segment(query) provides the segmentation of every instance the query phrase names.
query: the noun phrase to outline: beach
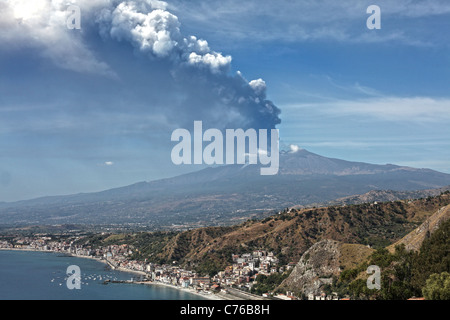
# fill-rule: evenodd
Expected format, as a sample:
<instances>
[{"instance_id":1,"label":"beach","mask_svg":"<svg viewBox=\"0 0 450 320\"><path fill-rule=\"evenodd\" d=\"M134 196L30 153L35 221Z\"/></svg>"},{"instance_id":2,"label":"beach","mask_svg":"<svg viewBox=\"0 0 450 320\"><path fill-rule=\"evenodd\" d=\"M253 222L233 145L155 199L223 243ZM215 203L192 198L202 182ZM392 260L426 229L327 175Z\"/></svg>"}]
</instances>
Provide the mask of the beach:
<instances>
[{"instance_id":1,"label":"beach","mask_svg":"<svg viewBox=\"0 0 450 320\"><path fill-rule=\"evenodd\" d=\"M172 285L160 282L150 281L143 281L141 282L136 282L134 283L145 285L153 285L169 287L170 288L179 290L187 293L196 295L209 300L225 300L222 296L221 294L213 294L215 293L208 294L200 292L198 292L195 290Z\"/></svg>"}]
</instances>

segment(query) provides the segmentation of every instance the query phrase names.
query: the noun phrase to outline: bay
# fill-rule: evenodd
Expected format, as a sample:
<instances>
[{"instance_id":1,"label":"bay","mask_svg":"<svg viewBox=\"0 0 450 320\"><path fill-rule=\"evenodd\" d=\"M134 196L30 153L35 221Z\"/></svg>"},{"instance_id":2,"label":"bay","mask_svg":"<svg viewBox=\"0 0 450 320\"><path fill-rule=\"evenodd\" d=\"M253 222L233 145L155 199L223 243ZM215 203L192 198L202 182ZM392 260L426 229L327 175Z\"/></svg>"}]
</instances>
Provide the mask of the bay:
<instances>
[{"instance_id":1,"label":"bay","mask_svg":"<svg viewBox=\"0 0 450 320\"><path fill-rule=\"evenodd\" d=\"M0 250L0 300L204 300L205 298L166 286L117 283L104 284L104 280L119 281L130 280L138 276L134 274L110 269L103 263L95 260L69 256L56 253ZM67 268L72 265L77 265L81 271L81 290L70 290L67 286Z\"/></svg>"}]
</instances>

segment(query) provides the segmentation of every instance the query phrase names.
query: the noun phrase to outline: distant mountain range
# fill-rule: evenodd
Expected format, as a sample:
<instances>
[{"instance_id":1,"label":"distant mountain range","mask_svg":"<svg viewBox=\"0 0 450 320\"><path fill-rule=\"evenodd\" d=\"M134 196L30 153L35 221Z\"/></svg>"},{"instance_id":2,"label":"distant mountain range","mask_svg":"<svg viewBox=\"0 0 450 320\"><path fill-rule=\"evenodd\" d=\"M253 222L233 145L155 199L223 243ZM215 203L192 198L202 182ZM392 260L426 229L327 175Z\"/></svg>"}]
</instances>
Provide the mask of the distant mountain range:
<instances>
[{"instance_id":1,"label":"distant mountain range","mask_svg":"<svg viewBox=\"0 0 450 320\"><path fill-rule=\"evenodd\" d=\"M327 206L338 205L338 206L354 204L359 204L375 202L383 202L403 200L410 199L417 199L437 196L449 190L450 190L450 185L442 188L408 191L379 190L373 190L361 195L354 195L337 199L326 203L321 203L320 206Z\"/></svg>"},{"instance_id":2,"label":"distant mountain range","mask_svg":"<svg viewBox=\"0 0 450 320\"><path fill-rule=\"evenodd\" d=\"M276 176L260 176L259 165L233 165L208 168L200 171L171 178L148 182L141 182L129 186L93 193L47 197L11 203L0 203L0 224L139 224L151 227L189 228L210 225L222 225L234 223L254 217L261 217L288 207L328 203L334 200L366 193L375 190L391 190L390 193L415 191L414 195L426 194L416 190L425 190L441 188L450 185L450 175L427 169L421 169L392 165L378 165L328 158L303 150L295 152L281 152L280 157L280 170Z\"/></svg>"}]
</instances>

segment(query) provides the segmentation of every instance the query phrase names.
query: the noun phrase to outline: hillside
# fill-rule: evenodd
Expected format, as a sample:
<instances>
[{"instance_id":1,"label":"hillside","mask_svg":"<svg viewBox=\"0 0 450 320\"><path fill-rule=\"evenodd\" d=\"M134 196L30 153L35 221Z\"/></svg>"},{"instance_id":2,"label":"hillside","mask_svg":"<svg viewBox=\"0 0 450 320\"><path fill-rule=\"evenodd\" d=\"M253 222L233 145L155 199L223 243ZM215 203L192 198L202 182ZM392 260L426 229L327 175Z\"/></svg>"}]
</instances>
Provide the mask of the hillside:
<instances>
[{"instance_id":1,"label":"hillside","mask_svg":"<svg viewBox=\"0 0 450 320\"><path fill-rule=\"evenodd\" d=\"M391 252L394 252L396 247L400 245L404 245L406 250L418 251L422 245L423 241L436 231L440 226L441 224L450 219L450 205L438 209L438 211L428 218L417 228L395 243L386 248Z\"/></svg>"},{"instance_id":2,"label":"hillside","mask_svg":"<svg viewBox=\"0 0 450 320\"><path fill-rule=\"evenodd\" d=\"M399 243L393 252L383 248L376 251L368 257L367 261L362 263L356 268L344 270L335 280L332 286L327 289L331 291L337 291L341 294L349 295L354 298L392 300L402 300L423 296L427 299L439 299L448 300L450 296L450 287L443 284L430 283L429 280L438 278L450 280L450 219L445 219L439 224L434 226L420 244L414 241L414 250L407 250L408 243ZM370 265L378 265L381 270L381 290L369 290L366 283L368 276L365 269ZM416 230L405 238L415 239ZM439 211L434 215L440 215Z\"/></svg>"},{"instance_id":3,"label":"hillside","mask_svg":"<svg viewBox=\"0 0 450 320\"><path fill-rule=\"evenodd\" d=\"M148 238L146 233L140 233L133 235L128 235L127 243L132 243L138 248L140 253L135 255L136 259L171 263L175 261L182 265L195 269L202 273L209 274L222 270L231 263L231 254L251 252L258 249L272 251L285 264L299 261L303 253L316 243L322 240L332 240L351 245L371 246L373 248L383 248L398 241L418 226L439 209L450 204L450 193L439 195L441 196L411 201L399 201L376 204L366 204L338 207L316 208L286 211L262 220L249 220L237 226L201 228L183 232L167 234L162 237ZM353 258L339 263L346 268L354 268ZM351 250L347 247L342 253L348 256L355 255L357 251Z\"/></svg>"},{"instance_id":4,"label":"hillside","mask_svg":"<svg viewBox=\"0 0 450 320\"><path fill-rule=\"evenodd\" d=\"M450 190L450 186L434 189L407 191L379 190L372 190L364 194L360 195L354 195L337 199L329 202L325 204L326 206L337 205L341 206L344 205L358 204L374 202L383 202L403 200L412 199L416 199L437 196L446 191Z\"/></svg>"},{"instance_id":5,"label":"hillside","mask_svg":"<svg viewBox=\"0 0 450 320\"><path fill-rule=\"evenodd\" d=\"M296 206L304 207L327 203L336 199L363 194L373 190L390 190L398 192L435 189L450 185L450 175L427 169L420 169L391 165L378 165L328 158L303 150L295 152L284 152L280 154L280 169L277 176L260 176L258 166L245 166L236 165L212 167L196 172L171 178L148 182L141 182L128 186L95 193L48 197L11 203L0 203L0 224L26 225L83 224L98 224L134 225L156 230L164 229L179 230L209 226L221 226L238 224L248 219L266 217L284 208Z\"/></svg>"},{"instance_id":6,"label":"hillside","mask_svg":"<svg viewBox=\"0 0 450 320\"><path fill-rule=\"evenodd\" d=\"M232 264L232 255L250 253L259 250L272 251L282 267L292 262L297 265L290 274L277 274L256 285L257 292L268 289L280 292L290 291L299 297L336 292L341 296L350 296L356 298L406 299L420 294L431 274L448 271L449 259L449 225L450 191L437 196L410 200L317 208L285 210L279 214L260 220L249 220L239 225L224 227L209 227L180 232L144 232L120 234L102 233L82 238L75 244L88 245L93 248L116 244L128 244L134 247L133 254L129 259L169 265L175 263L204 275L213 276ZM378 265L382 270L382 291L367 290L366 281L368 276L366 270L369 265ZM410 252L411 245L420 250ZM395 252L385 249L395 247Z\"/></svg>"},{"instance_id":7,"label":"hillside","mask_svg":"<svg viewBox=\"0 0 450 320\"><path fill-rule=\"evenodd\" d=\"M406 298L414 294L420 294L420 288L424 285L427 278L432 272L431 268L444 257L449 258L445 248L437 246L438 258L434 257L433 263L429 262L430 249L424 249L423 245L424 241L435 237L435 233L444 223L450 219L450 204L439 209L429 217L417 228L386 248L382 248L378 251L359 244L349 244L327 239L317 242L305 252L290 275L280 285L276 290L296 292L298 296L306 297L311 294L317 296L331 288L335 291L343 290L341 294L345 292L355 297L362 295L373 295L379 297ZM381 266L385 281L397 282L400 288L395 293L385 288L379 293L366 290L365 283L368 276L366 270L369 265L376 265ZM447 271L445 267L435 271Z\"/></svg>"},{"instance_id":8,"label":"hillside","mask_svg":"<svg viewBox=\"0 0 450 320\"><path fill-rule=\"evenodd\" d=\"M277 289L283 291L290 291L294 292L299 296L307 297L311 294L315 296L319 295L325 285L331 285L334 277L338 277L342 270L349 269L353 266L358 265L367 260L374 250L362 245L354 244L347 244L332 240L321 240L315 244L305 252L287 279L285 279Z\"/></svg>"}]
</instances>

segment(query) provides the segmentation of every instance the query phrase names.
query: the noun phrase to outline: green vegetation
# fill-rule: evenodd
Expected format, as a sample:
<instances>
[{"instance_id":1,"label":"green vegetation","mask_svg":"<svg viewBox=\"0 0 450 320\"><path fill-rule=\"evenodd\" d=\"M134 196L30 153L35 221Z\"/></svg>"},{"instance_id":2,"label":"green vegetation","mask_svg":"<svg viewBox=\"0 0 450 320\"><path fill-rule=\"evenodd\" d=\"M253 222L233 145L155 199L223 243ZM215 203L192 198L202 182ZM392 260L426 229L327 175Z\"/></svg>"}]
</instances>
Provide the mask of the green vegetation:
<instances>
[{"instance_id":1,"label":"green vegetation","mask_svg":"<svg viewBox=\"0 0 450 320\"><path fill-rule=\"evenodd\" d=\"M426 284L422 290L425 299L430 300L450 300L450 273L444 272L440 274L432 274L426 282Z\"/></svg>"},{"instance_id":2,"label":"green vegetation","mask_svg":"<svg viewBox=\"0 0 450 320\"><path fill-rule=\"evenodd\" d=\"M266 293L274 291L282 282L285 279L289 276L290 272L286 272L282 274L280 273L274 273L267 276L265 275L258 275L256 279L256 282L251 289L251 293L261 295L264 293Z\"/></svg>"},{"instance_id":3,"label":"green vegetation","mask_svg":"<svg viewBox=\"0 0 450 320\"><path fill-rule=\"evenodd\" d=\"M204 275L208 275L211 277L215 275L219 272L224 270L227 266L232 264L232 254L241 254L246 252L243 247L235 248L229 247L225 247L221 250L213 252L215 254L205 254L199 264L194 267L194 270L198 273Z\"/></svg>"},{"instance_id":4,"label":"green vegetation","mask_svg":"<svg viewBox=\"0 0 450 320\"><path fill-rule=\"evenodd\" d=\"M138 233L112 234L105 233L92 235L81 239L74 243L77 245L89 245L92 249L113 245L121 245L125 244L129 245L135 249L129 259L141 261L146 260L150 262L161 263L168 263L166 257L162 254L163 250L170 240L176 236L176 233L172 232L140 232Z\"/></svg>"},{"instance_id":5,"label":"green vegetation","mask_svg":"<svg viewBox=\"0 0 450 320\"><path fill-rule=\"evenodd\" d=\"M280 265L298 261L305 251L320 239L333 239L342 243L369 245L377 250L367 259L367 255L350 265L346 264L347 256L341 263L342 272L339 277L335 277L333 283L325 288L326 292L336 292L341 296L348 295L355 298L372 299L406 299L416 295L441 296L446 293L436 293L436 283L446 283L447 279L435 278L450 272L450 220L444 223L424 241L418 252L409 252L399 245L393 254L384 248L400 239L438 209L450 203L449 191L440 196L411 201L396 201L376 204L369 203L340 207L336 206L296 210L284 210L279 214L260 220L248 220L240 225L228 227L209 227L180 232L153 232L95 233L90 230L79 234L80 238L75 244L87 246L93 249L106 246L128 244L132 250L129 259L164 264L176 263L200 274L213 276L232 264L232 254L240 254L260 249L271 251L280 259ZM259 276L253 292L262 293L274 290L287 275L274 274L269 276ZM366 281L368 276L366 272L368 265L377 265L382 269L381 290L367 290ZM13 239L13 233L4 239ZM76 232L72 226L70 234ZM32 232L27 229L21 232Z\"/></svg>"},{"instance_id":6,"label":"green vegetation","mask_svg":"<svg viewBox=\"0 0 450 320\"><path fill-rule=\"evenodd\" d=\"M196 272L202 275L206 275L210 277L212 277L222 270L224 270L225 267L221 262L217 261L206 255L200 264L198 265L194 268Z\"/></svg>"},{"instance_id":7,"label":"green vegetation","mask_svg":"<svg viewBox=\"0 0 450 320\"><path fill-rule=\"evenodd\" d=\"M450 220L448 220L442 224L429 238L425 239L415 260L414 269L413 285L420 288L425 286L426 280L434 273L439 274L443 272L450 272Z\"/></svg>"},{"instance_id":8,"label":"green vegetation","mask_svg":"<svg viewBox=\"0 0 450 320\"><path fill-rule=\"evenodd\" d=\"M392 300L404 300L416 296L424 296L428 299L434 299L450 296L450 280L449 276L450 266L450 220L446 220L428 239L423 242L419 252L407 251L404 246L396 246L394 254L383 248L378 250L371 255L368 261L353 269L344 270L329 289L343 295L349 295L354 298ZM368 290L366 283L367 276L366 271L369 265L378 265L381 269L381 290Z\"/></svg>"}]
</instances>

